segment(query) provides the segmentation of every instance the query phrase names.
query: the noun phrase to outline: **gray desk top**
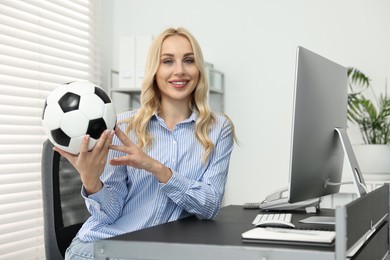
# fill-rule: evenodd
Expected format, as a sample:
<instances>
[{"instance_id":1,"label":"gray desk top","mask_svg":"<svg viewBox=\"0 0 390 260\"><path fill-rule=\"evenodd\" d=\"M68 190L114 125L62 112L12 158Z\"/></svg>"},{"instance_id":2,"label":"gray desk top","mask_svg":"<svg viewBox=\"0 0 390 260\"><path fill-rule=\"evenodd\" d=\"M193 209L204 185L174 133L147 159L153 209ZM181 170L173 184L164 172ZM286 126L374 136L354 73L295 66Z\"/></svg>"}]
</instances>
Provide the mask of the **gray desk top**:
<instances>
[{"instance_id":1,"label":"gray desk top","mask_svg":"<svg viewBox=\"0 0 390 260\"><path fill-rule=\"evenodd\" d=\"M253 228L251 223L260 210L247 209L243 209L242 206L231 205L223 208L214 220L203 220L194 216L186 218L173 222L129 233L112 238L107 239L107 242L111 241L142 242L173 243L180 244L197 244L212 245L257 247L262 246L282 247L286 249L286 245L250 243L243 242L241 238L241 234L246 231ZM316 214L294 213L292 222L299 228L308 228L325 229L329 230L329 226L313 225L302 224L298 222L301 219L313 215L334 215L334 210L321 210L321 212ZM334 251L334 246L317 246L287 245L292 248L297 247L300 249L311 249L329 251Z\"/></svg>"},{"instance_id":2,"label":"gray desk top","mask_svg":"<svg viewBox=\"0 0 390 260\"><path fill-rule=\"evenodd\" d=\"M239 206L229 206L222 208L215 220L202 220L194 216L104 240L96 241L94 250L96 259L107 259L111 257L130 259L139 259L180 260L184 258L190 260L213 260L218 259L235 260L239 259L252 260L264 259L317 260L346 259L347 255L353 254L354 259L385 259L389 251L389 228L388 223L389 201L389 186L387 185L373 191L368 194L357 199L343 207L338 207L336 217L337 228L336 241L337 247L333 245L328 246L315 244L277 244L271 241L263 241L256 243L242 242L241 233L253 228L251 223L260 210L247 210ZM335 211L322 209L319 213L315 214L298 213L294 211L292 222L300 229L320 229L329 230L328 225L310 225L298 223L300 219L315 215L320 216L334 216ZM367 230L371 235L367 241ZM346 243L355 243L352 247Z\"/></svg>"}]
</instances>

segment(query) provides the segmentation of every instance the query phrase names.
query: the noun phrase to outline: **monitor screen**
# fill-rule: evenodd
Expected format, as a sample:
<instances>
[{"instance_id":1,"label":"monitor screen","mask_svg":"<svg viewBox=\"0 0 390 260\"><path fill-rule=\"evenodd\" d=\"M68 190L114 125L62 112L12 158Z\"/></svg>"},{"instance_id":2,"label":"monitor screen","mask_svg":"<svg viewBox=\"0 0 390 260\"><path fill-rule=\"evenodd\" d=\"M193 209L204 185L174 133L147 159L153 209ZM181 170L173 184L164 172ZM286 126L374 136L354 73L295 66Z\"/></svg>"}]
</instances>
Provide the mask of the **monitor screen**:
<instances>
[{"instance_id":1,"label":"monitor screen","mask_svg":"<svg viewBox=\"0 0 390 260\"><path fill-rule=\"evenodd\" d=\"M346 68L308 50L298 46L297 51L293 115L291 151L290 158L289 203L302 201L339 192L340 185L326 185L330 183L340 183L342 175L344 159L344 151L338 135L334 129L337 128L346 130L347 124L347 72Z\"/></svg>"}]
</instances>

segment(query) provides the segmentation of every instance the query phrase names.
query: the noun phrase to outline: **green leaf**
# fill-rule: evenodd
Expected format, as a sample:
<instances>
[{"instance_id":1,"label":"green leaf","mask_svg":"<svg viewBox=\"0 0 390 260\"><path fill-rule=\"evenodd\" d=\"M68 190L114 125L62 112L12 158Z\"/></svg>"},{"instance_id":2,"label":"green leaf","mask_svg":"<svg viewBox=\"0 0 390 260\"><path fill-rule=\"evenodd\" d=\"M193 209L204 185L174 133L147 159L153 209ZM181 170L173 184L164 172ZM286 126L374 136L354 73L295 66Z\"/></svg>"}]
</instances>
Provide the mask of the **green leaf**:
<instances>
[{"instance_id":1,"label":"green leaf","mask_svg":"<svg viewBox=\"0 0 390 260\"><path fill-rule=\"evenodd\" d=\"M359 87L365 89L369 87L371 79L368 77L363 73L357 69L355 68L351 68L351 67L347 69L347 74L349 81L351 85L355 85L355 87Z\"/></svg>"},{"instance_id":2,"label":"green leaf","mask_svg":"<svg viewBox=\"0 0 390 260\"><path fill-rule=\"evenodd\" d=\"M390 100L386 94L385 95L381 94L379 100L375 104L364 96L364 91L371 87L370 82L370 78L356 68L348 68L347 72L348 74L348 83L351 91L348 97L348 120L359 127L364 142L368 144L390 144Z\"/></svg>"}]
</instances>

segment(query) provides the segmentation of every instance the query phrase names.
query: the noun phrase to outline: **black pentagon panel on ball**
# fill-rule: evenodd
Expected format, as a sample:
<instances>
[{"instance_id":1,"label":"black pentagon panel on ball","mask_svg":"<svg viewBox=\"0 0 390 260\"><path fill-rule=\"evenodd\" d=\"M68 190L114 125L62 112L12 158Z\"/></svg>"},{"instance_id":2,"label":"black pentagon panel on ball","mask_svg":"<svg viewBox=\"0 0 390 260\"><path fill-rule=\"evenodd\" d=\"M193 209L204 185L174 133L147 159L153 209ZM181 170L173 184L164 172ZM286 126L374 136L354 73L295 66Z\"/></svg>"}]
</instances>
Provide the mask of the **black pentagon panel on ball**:
<instances>
[{"instance_id":1,"label":"black pentagon panel on ball","mask_svg":"<svg viewBox=\"0 0 390 260\"><path fill-rule=\"evenodd\" d=\"M98 87L95 87L95 92L94 90L95 95L96 95L102 99L102 100L105 104L110 103L111 103L111 99L110 98L104 91L104 90Z\"/></svg>"},{"instance_id":2,"label":"black pentagon panel on ball","mask_svg":"<svg viewBox=\"0 0 390 260\"><path fill-rule=\"evenodd\" d=\"M90 136L91 137L95 139L99 139L101 135L107 128L106 124L103 118L97 118L99 119L94 119L89 121L87 132Z\"/></svg>"},{"instance_id":3,"label":"black pentagon panel on ball","mask_svg":"<svg viewBox=\"0 0 390 260\"><path fill-rule=\"evenodd\" d=\"M51 135L56 143L58 144L66 147L70 145L69 144L71 140L71 138L59 128L58 128L51 131Z\"/></svg>"},{"instance_id":4,"label":"black pentagon panel on ball","mask_svg":"<svg viewBox=\"0 0 390 260\"><path fill-rule=\"evenodd\" d=\"M58 103L64 113L71 111L76 110L79 108L80 98L80 96L74 93L69 92L65 94L59 99Z\"/></svg>"}]
</instances>

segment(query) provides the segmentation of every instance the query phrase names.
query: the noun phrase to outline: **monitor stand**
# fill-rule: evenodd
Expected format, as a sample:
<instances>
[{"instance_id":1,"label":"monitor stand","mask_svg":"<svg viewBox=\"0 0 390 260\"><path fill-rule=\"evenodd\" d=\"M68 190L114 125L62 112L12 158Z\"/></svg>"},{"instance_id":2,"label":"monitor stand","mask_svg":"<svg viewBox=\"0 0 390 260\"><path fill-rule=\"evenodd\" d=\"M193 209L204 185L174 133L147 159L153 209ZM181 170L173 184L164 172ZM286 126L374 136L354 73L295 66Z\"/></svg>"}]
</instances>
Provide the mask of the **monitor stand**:
<instances>
[{"instance_id":1,"label":"monitor stand","mask_svg":"<svg viewBox=\"0 0 390 260\"><path fill-rule=\"evenodd\" d=\"M360 170L357 160L350 141L346 132L345 129L339 128L335 128L335 130L338 134L344 151L344 153L347 157L352 175L352 177L356 191L357 196L360 197L366 194L367 194L367 190L365 182Z\"/></svg>"},{"instance_id":2,"label":"monitor stand","mask_svg":"<svg viewBox=\"0 0 390 260\"><path fill-rule=\"evenodd\" d=\"M357 196L360 197L367 194L367 190L365 182L360 170L357 160L350 141L345 129L339 128L335 128L336 133L337 132L345 154L347 158L351 173ZM301 223L314 224L324 224L335 225L335 217L315 216L316 217L311 217L300 220ZM337 184L330 184L332 185L341 185L341 183Z\"/></svg>"}]
</instances>

